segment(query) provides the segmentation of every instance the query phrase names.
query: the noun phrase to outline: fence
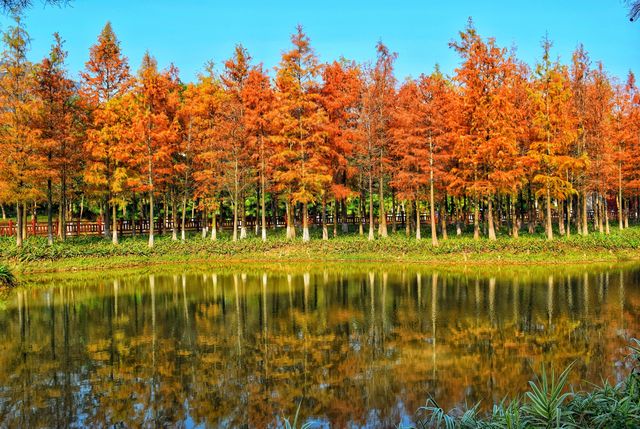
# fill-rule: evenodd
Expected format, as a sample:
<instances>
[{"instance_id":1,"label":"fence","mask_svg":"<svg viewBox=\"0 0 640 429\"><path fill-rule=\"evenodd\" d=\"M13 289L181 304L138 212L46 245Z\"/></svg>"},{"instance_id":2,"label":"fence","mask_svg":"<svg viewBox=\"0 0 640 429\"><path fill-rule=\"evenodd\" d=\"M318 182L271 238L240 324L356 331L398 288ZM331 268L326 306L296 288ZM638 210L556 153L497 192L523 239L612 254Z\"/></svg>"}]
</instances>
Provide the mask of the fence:
<instances>
[{"instance_id":1,"label":"fence","mask_svg":"<svg viewBox=\"0 0 640 429\"><path fill-rule=\"evenodd\" d=\"M97 221L75 220L67 223L65 229L66 236L98 236L103 234L105 230L105 224L99 219ZM137 220L133 222L122 218L116 223L119 236L138 234L149 234L150 220ZM48 231L46 223L39 223L34 219L26 225L27 235L46 236ZM158 234L167 233L173 231L173 221L159 219L154 222L154 231ZM0 236L11 236L16 234L16 224L10 220L0 224ZM185 220L185 231L201 231L204 222L198 218ZM267 228L283 227L287 225L284 217L267 217L266 224ZM358 225L362 220L359 216L351 215L337 221L341 223L352 225ZM227 229L233 229L233 219L224 219L218 222L218 228ZM254 217L246 217L245 222L245 228L255 228L260 221ZM406 214L402 212L395 215L395 224L404 225L406 221ZM322 225L322 216L309 216L309 225ZM430 221L429 215L425 213L420 215L420 224L428 225ZM53 223L53 235L57 237L59 227L58 222ZM394 215L387 215L386 220L389 225L394 222ZM325 219L328 225L333 225L333 216L329 215ZM611 221L615 221L617 213L613 210L609 215ZM473 216L469 213L469 218L464 220L469 224L473 223ZM368 225L369 218L366 216L361 222ZM176 230L181 232L181 222L177 223ZM524 214L523 222L528 221L528 214ZM592 218L593 212L589 210L588 217ZM301 219L296 219L297 226L301 223ZM374 216L374 223L378 220L378 216ZM554 222L558 217L554 216ZM239 219L238 224L242 224Z\"/></svg>"}]
</instances>

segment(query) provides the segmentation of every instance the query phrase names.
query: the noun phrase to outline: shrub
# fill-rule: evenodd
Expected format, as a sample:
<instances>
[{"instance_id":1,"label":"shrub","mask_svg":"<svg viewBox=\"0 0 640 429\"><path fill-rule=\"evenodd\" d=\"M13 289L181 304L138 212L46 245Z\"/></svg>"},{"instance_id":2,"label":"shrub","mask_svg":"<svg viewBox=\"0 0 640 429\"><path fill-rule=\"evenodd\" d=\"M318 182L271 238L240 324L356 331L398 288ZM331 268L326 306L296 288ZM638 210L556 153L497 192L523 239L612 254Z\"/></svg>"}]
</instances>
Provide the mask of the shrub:
<instances>
[{"instance_id":1,"label":"shrub","mask_svg":"<svg viewBox=\"0 0 640 429\"><path fill-rule=\"evenodd\" d=\"M16 279L14 275L7 265L0 264L0 287L12 287L16 285Z\"/></svg>"},{"instance_id":2,"label":"shrub","mask_svg":"<svg viewBox=\"0 0 640 429\"><path fill-rule=\"evenodd\" d=\"M417 411L415 428L477 429L484 428L617 428L631 428L638 427L640 420L640 374L638 370L640 366L640 341L635 339L630 347L633 370L624 381L613 386L608 383L589 392L579 392L567 391L566 386L568 375L573 365L565 369L557 379L553 373L549 376L544 368L537 382L530 382L530 389L525 395L523 400L517 398L494 405L492 412L483 415L478 411L479 403L464 412L457 409L447 412L441 408L431 399Z\"/></svg>"}]
</instances>

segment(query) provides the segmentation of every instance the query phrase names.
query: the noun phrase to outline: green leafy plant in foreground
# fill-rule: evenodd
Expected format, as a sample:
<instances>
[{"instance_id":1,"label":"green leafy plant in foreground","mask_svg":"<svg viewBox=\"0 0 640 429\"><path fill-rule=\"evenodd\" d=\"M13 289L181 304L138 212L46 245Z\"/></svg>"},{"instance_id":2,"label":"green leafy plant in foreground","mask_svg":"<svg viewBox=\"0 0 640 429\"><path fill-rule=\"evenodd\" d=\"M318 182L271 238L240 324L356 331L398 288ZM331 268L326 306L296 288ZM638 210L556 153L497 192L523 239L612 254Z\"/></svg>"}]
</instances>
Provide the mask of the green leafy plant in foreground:
<instances>
[{"instance_id":1,"label":"green leafy plant in foreground","mask_svg":"<svg viewBox=\"0 0 640 429\"><path fill-rule=\"evenodd\" d=\"M16 279L13 273L8 266L0 264L0 287L12 287L16 285Z\"/></svg>"},{"instance_id":2,"label":"green leafy plant in foreground","mask_svg":"<svg viewBox=\"0 0 640 429\"><path fill-rule=\"evenodd\" d=\"M296 412L292 423L288 418L284 418L284 425L285 429L309 429L312 428L312 424L309 422L304 423L298 428L298 422L300 410L302 402L302 400L300 400L298 404Z\"/></svg>"},{"instance_id":3,"label":"green leafy plant in foreground","mask_svg":"<svg viewBox=\"0 0 640 429\"><path fill-rule=\"evenodd\" d=\"M633 368L625 380L615 385L606 382L601 386L597 386L590 392L575 392L567 389L568 376L574 364L569 365L557 378L553 370L549 375L544 366L538 379L529 383L530 389L522 398L516 398L510 401L505 400L494 406L491 413L483 414L479 412L479 403L463 412L457 408L446 413L433 399L429 399L426 405L419 408L416 414L416 424L410 428L480 429L499 428L515 429L532 428L598 428L640 428L640 374L638 370L640 363L640 341L633 338L630 357Z\"/></svg>"}]
</instances>

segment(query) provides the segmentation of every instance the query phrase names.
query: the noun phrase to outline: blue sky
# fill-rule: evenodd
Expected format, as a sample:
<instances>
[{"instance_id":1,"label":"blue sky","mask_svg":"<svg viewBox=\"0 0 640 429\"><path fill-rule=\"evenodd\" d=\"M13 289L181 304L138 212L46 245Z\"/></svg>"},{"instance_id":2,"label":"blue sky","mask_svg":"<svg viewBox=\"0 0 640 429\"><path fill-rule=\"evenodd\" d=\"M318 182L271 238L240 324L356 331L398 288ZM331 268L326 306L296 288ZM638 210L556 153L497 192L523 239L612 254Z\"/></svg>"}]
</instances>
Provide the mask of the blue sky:
<instances>
[{"instance_id":1,"label":"blue sky","mask_svg":"<svg viewBox=\"0 0 640 429\"><path fill-rule=\"evenodd\" d=\"M27 28L32 38L31 60L40 60L50 48L53 32L58 31L66 42L69 69L74 77L83 68L91 46L107 20L111 22L134 71L138 69L143 53L148 49L163 67L172 62L179 67L183 81L192 81L208 59L219 65L231 55L234 45L241 42L257 62L262 62L268 70L277 65L281 52L289 48L289 37L298 23L303 25L321 61L330 61L341 56L359 61L369 61L375 56L375 43L381 40L399 55L396 65L398 79L431 71L437 62L446 73L452 73L459 60L448 44L465 27L468 16L472 17L482 37L495 37L498 44L506 47L517 46L518 56L532 65L540 55L540 41L546 32L554 43L554 53L567 63L576 45L581 41L594 61L601 60L612 75L624 77L630 69L640 75L640 22L630 23L626 15L626 8L622 0L541 0L533 2L480 0L448 2L422 1L375 1L309 1L245 0L241 1L191 0L174 1L158 0L72 0L70 6L62 8L46 6L35 0L35 6L26 12ZM0 28L6 28L11 19L1 17Z\"/></svg>"}]
</instances>

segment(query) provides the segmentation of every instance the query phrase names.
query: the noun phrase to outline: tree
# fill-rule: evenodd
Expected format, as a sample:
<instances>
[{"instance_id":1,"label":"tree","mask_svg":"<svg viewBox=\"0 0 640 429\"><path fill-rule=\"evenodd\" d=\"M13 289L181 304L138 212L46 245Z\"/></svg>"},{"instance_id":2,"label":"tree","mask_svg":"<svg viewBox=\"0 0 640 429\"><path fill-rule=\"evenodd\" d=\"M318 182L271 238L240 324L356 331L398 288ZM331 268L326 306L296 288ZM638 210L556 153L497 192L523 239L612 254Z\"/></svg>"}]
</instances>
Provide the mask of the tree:
<instances>
[{"instance_id":1,"label":"tree","mask_svg":"<svg viewBox=\"0 0 640 429\"><path fill-rule=\"evenodd\" d=\"M238 225L240 204L242 207L242 221L240 227L240 238L246 238L245 203L245 193L250 185L253 177L251 154L249 150L249 133L246 114L247 109L244 90L252 68L250 64L251 58L246 50L239 44L235 49L234 56L225 62L225 69L221 76L222 89L225 95L221 111L222 115L221 120L218 125L220 130L220 161L222 165L220 178L222 186L230 196L233 209L233 241L238 240Z\"/></svg>"},{"instance_id":2,"label":"tree","mask_svg":"<svg viewBox=\"0 0 640 429\"><path fill-rule=\"evenodd\" d=\"M338 210L339 201L346 206L346 199L354 194L349 185L349 181L355 173L352 163L354 152L354 147L360 137L358 127L358 123L363 87L363 82L360 68L355 63L342 60L325 65L322 72L323 78L322 94L321 102L327 114L326 135L328 150L325 155L325 162L332 177L332 184L330 190L323 192L322 197L323 239L328 239L326 224L326 200L329 196L334 198L333 214L334 228L334 236L337 236Z\"/></svg>"},{"instance_id":3,"label":"tree","mask_svg":"<svg viewBox=\"0 0 640 429\"><path fill-rule=\"evenodd\" d=\"M423 75L416 81L407 81L399 92L394 124L395 145L393 151L399 168L394 175L393 186L400 190L400 195L416 201L416 208L419 208L419 199L427 194L429 201L431 234L432 244L438 246L435 203L435 190L438 185L441 190L445 190L448 180L447 170L450 165L449 159L456 126L456 111L457 105L455 93L437 67L430 76ZM416 238L420 240L420 210L416 210Z\"/></svg>"},{"instance_id":4,"label":"tree","mask_svg":"<svg viewBox=\"0 0 640 429\"><path fill-rule=\"evenodd\" d=\"M7 202L15 203L17 216L16 243L19 248L23 243L24 221L27 202L39 199L43 195L38 185L48 176L41 146L40 133L35 124L36 115L40 109L38 99L34 91L35 86L33 66L27 59L29 36L20 18L16 15L14 25L9 27L3 34L4 49L0 61L0 116L2 125L0 137L0 196Z\"/></svg>"},{"instance_id":5,"label":"tree","mask_svg":"<svg viewBox=\"0 0 640 429\"><path fill-rule=\"evenodd\" d=\"M574 167L574 159L569 155L570 146L575 138L575 128L571 111L571 89L568 71L557 62L553 64L550 57L551 43L546 37L543 41L543 53L542 60L536 67L536 79L534 83L533 98L535 111L533 121L535 137L529 148L529 155L536 164L536 173L532 183L540 187L536 192L536 196L545 198L546 235L548 240L553 239L552 216L552 198L562 201L575 192L571 183L568 179L568 171ZM561 211L559 221L563 223Z\"/></svg>"},{"instance_id":6,"label":"tree","mask_svg":"<svg viewBox=\"0 0 640 429\"><path fill-rule=\"evenodd\" d=\"M373 177L377 175L379 196L379 225L378 234L382 237L387 237L386 215L384 201L384 193L385 177L388 163L387 154L390 141L390 124L394 98L396 81L393 72L393 63L397 57L396 53L391 53L385 45L380 42L376 45L377 57L375 65L369 69L366 75L366 86L363 94L361 123L364 147L360 149L364 156L366 173L368 177L369 187L369 240L373 240L374 236L373 205Z\"/></svg>"},{"instance_id":7,"label":"tree","mask_svg":"<svg viewBox=\"0 0 640 429\"><path fill-rule=\"evenodd\" d=\"M424 128L424 121L429 119L424 117L424 108L417 83L413 80L408 80L403 84L398 93L398 108L395 114L394 127L395 144L391 149L396 160L392 186L399 191L398 196L404 200L414 201L416 208L416 239L421 240L419 200L424 197L425 188L430 182L428 173L430 168L429 145L427 134ZM433 244L437 244L437 235Z\"/></svg>"},{"instance_id":8,"label":"tree","mask_svg":"<svg viewBox=\"0 0 640 429\"><path fill-rule=\"evenodd\" d=\"M49 56L43 59L36 72L36 93L41 101L39 119L40 136L49 175L47 179L47 228L49 245L53 243L53 190L54 185L59 188L59 237L64 240L66 233L66 223L65 214L66 210L68 182L73 174L79 170L78 166L82 166L83 151L77 138L80 133L78 122L80 114L77 103L77 95L74 82L68 77L65 67L66 52L63 48L63 41L56 32Z\"/></svg>"},{"instance_id":9,"label":"tree","mask_svg":"<svg viewBox=\"0 0 640 429\"><path fill-rule=\"evenodd\" d=\"M490 39L485 43L479 36L470 20L466 30L460 33L460 41L450 44L459 53L463 62L456 72L455 80L461 85L462 109L462 132L454 150L458 157L458 165L453 171L456 176L454 186L464 189L472 194L474 201L474 238L479 238L479 206L481 199L485 199L487 207L486 215L489 239L495 240L496 236L493 214L493 201L496 195L502 193L514 193L521 184L522 168L516 137L517 132L512 121L516 108L512 95L517 77L517 68L514 58L507 55L507 51L496 46L494 39Z\"/></svg>"},{"instance_id":10,"label":"tree","mask_svg":"<svg viewBox=\"0 0 640 429\"><path fill-rule=\"evenodd\" d=\"M629 11L628 15L631 22L635 21L639 16L640 18L640 1L638 0L627 0L627 3L629 7Z\"/></svg>"},{"instance_id":11,"label":"tree","mask_svg":"<svg viewBox=\"0 0 640 429\"><path fill-rule=\"evenodd\" d=\"M32 6L34 2L31 0L0 0L0 8L6 13L19 13ZM69 4L70 0L39 0L44 5L61 6Z\"/></svg>"},{"instance_id":12,"label":"tree","mask_svg":"<svg viewBox=\"0 0 640 429\"><path fill-rule=\"evenodd\" d=\"M140 174L143 179L139 189L149 194L149 247L154 247L154 194L158 191L158 187L166 184L173 173L173 162L174 156L177 151L178 138L178 124L176 115L179 101L179 83L176 69L172 67L165 71L159 72L156 59L147 52L143 58L134 93L136 105L133 123L135 135L131 151L132 155L131 159L133 166Z\"/></svg>"},{"instance_id":13,"label":"tree","mask_svg":"<svg viewBox=\"0 0 640 429\"><path fill-rule=\"evenodd\" d=\"M570 71L572 95L572 114L575 119L575 140L572 146L572 155L583 160L584 167L574 172L573 179L573 183L579 194L579 213L577 217L579 221L579 225L578 230L581 235L588 235L587 196L587 192L586 188L587 178L585 174L588 165L590 161L586 148L586 129L587 101L586 94L588 82L590 64L590 60L587 53L582 45L579 45L573 53Z\"/></svg>"},{"instance_id":14,"label":"tree","mask_svg":"<svg viewBox=\"0 0 640 429\"><path fill-rule=\"evenodd\" d=\"M628 226L629 204L631 197L640 191L640 175L635 160L640 159L640 93L637 87L634 74L630 71L624 85L618 85L615 96L616 100L613 115L613 130L615 142L615 160L617 167L617 184L618 188L617 203L619 227L621 229ZM627 201L625 206L625 196Z\"/></svg>"},{"instance_id":15,"label":"tree","mask_svg":"<svg viewBox=\"0 0 640 429\"><path fill-rule=\"evenodd\" d=\"M266 206L265 201L267 190L267 181L271 174L271 168L268 163L273 155L269 137L272 131L269 116L274 106L275 95L271 87L269 78L260 67L254 67L249 72L243 90L243 100L246 106L245 116L249 147L253 154L252 160L259 175L259 184L261 225L261 235L262 241L266 241Z\"/></svg>"},{"instance_id":16,"label":"tree","mask_svg":"<svg viewBox=\"0 0 640 429\"><path fill-rule=\"evenodd\" d=\"M319 81L320 67L314 52L310 46L309 38L304 34L302 27L298 26L291 38L293 48L283 54L276 76L276 114L274 120L275 133L273 140L276 147L275 155L272 159L275 167L274 178L278 190L284 193L287 212L287 238L295 238L295 229L293 225L293 204L302 203L303 233L302 241L309 241L308 205L316 201L322 189L332 181L327 166L322 162L327 149L324 128L327 121L326 114L321 106Z\"/></svg>"},{"instance_id":17,"label":"tree","mask_svg":"<svg viewBox=\"0 0 640 429\"><path fill-rule=\"evenodd\" d=\"M190 83L185 86L181 92L181 101L178 109L177 116L180 124L179 129L179 134L178 151L174 155L174 182L176 187L181 193L181 218L180 222L181 240L185 242L186 236L185 226L186 218L185 214L188 196L193 193L193 181L195 149L195 144L196 125L198 122L198 116L200 112L198 85ZM177 239L177 209L175 206L172 211L173 219L173 240ZM214 218L212 232L215 236L215 220Z\"/></svg>"},{"instance_id":18,"label":"tree","mask_svg":"<svg viewBox=\"0 0 640 429\"><path fill-rule=\"evenodd\" d=\"M199 75L198 84L188 86L185 99L192 105L189 114L188 137L194 153L193 164L194 173L193 178L195 183L194 196L200 198L202 207L208 209L213 213L212 230L212 239L216 240L216 211L219 207L219 195L222 189L220 180L222 165L220 152L221 128L219 124L222 123L224 105L226 96L223 91L221 82L214 73L213 64L209 63L204 74Z\"/></svg>"},{"instance_id":19,"label":"tree","mask_svg":"<svg viewBox=\"0 0 640 429\"><path fill-rule=\"evenodd\" d=\"M112 240L115 245L118 241L117 228L117 203L114 193L117 186L115 182L115 174L119 166L118 155L122 155L119 147L115 144L117 136L112 132L118 129L118 117L114 113L113 108L117 98L121 97L129 90L131 83L127 58L122 55L118 41L108 21L98 38L97 43L90 48L90 59L85 65L85 71L81 73L82 81L82 93L90 111L91 119L90 127L87 133L86 150L88 155L87 166L85 177L87 182L97 187L98 193L102 198L105 217L105 236L109 236L109 205L111 208Z\"/></svg>"},{"instance_id":20,"label":"tree","mask_svg":"<svg viewBox=\"0 0 640 429\"><path fill-rule=\"evenodd\" d=\"M596 68L590 73L586 91L585 142L587 152L591 161L587 169L587 178L586 182L587 190L592 191L592 206L594 210L594 227L598 229L600 233L604 232L609 233L608 200L607 196L609 192L615 185L615 166L613 150L615 146L612 141L611 116L613 108L613 91L608 77L603 67L602 63L598 63Z\"/></svg>"}]
</instances>

